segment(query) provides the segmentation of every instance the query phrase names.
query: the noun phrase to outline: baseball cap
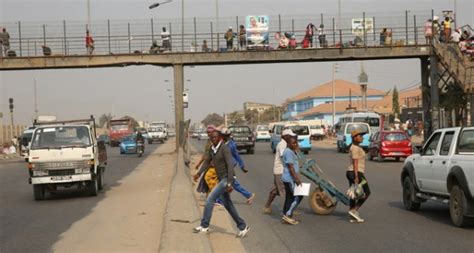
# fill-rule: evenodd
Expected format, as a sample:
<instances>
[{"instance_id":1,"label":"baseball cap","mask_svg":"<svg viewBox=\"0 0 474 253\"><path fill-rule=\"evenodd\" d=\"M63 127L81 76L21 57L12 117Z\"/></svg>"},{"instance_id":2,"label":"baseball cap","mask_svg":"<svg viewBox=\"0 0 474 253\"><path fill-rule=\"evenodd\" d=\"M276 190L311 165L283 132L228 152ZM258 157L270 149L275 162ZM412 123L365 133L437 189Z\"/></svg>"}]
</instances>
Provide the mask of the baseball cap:
<instances>
[{"instance_id":1,"label":"baseball cap","mask_svg":"<svg viewBox=\"0 0 474 253\"><path fill-rule=\"evenodd\" d=\"M364 135L368 133L360 130L353 130L351 133L351 137L353 138L357 136L358 135Z\"/></svg>"},{"instance_id":2,"label":"baseball cap","mask_svg":"<svg viewBox=\"0 0 474 253\"><path fill-rule=\"evenodd\" d=\"M291 136L296 136L296 134L290 129L285 129L284 131L283 129L282 136L288 135Z\"/></svg>"}]
</instances>

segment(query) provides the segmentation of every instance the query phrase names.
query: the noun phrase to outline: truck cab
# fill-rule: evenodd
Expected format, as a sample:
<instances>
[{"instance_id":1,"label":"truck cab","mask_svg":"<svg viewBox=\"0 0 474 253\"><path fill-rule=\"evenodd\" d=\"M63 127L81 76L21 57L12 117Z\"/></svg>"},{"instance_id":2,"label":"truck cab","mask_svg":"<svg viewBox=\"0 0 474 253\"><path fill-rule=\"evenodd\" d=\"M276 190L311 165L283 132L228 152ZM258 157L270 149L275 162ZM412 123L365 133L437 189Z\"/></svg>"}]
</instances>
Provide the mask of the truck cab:
<instances>
[{"instance_id":1,"label":"truck cab","mask_svg":"<svg viewBox=\"0 0 474 253\"><path fill-rule=\"evenodd\" d=\"M96 196L103 185L103 175L105 168L107 157L104 143L96 141L95 120L91 117L92 119L50 122L42 124L35 123L35 128L32 139L28 148L28 159L29 183L33 185L34 200L43 200L48 192L55 192L62 188L69 188L74 186L87 191L89 195Z\"/></svg>"},{"instance_id":2,"label":"truck cab","mask_svg":"<svg viewBox=\"0 0 474 253\"><path fill-rule=\"evenodd\" d=\"M438 201L442 203L449 204L451 219L454 225L459 226L464 226L474 221L474 127L459 128L451 128L441 129L434 132L420 150L418 154L411 155L406 159L401 176L403 191L403 197L405 208L412 211L420 209L420 204L428 200Z\"/></svg>"}]
</instances>

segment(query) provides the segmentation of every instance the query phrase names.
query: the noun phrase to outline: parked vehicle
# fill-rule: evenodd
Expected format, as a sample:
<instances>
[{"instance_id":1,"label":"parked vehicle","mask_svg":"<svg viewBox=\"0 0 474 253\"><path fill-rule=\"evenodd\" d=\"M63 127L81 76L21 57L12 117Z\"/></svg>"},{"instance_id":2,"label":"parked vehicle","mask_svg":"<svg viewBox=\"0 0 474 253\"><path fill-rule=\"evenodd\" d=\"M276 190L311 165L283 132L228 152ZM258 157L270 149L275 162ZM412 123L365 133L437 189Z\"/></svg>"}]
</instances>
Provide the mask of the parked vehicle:
<instances>
[{"instance_id":1,"label":"parked vehicle","mask_svg":"<svg viewBox=\"0 0 474 253\"><path fill-rule=\"evenodd\" d=\"M131 119L119 119L115 120L111 120L109 123L109 128L110 146L115 147L119 145L122 138L129 135L133 134L134 132L132 121Z\"/></svg>"},{"instance_id":2,"label":"parked vehicle","mask_svg":"<svg viewBox=\"0 0 474 253\"><path fill-rule=\"evenodd\" d=\"M167 138L167 133L165 128L154 126L150 126L148 129L148 136L147 140L148 144L152 144L153 142L157 142L164 143Z\"/></svg>"},{"instance_id":3,"label":"parked vehicle","mask_svg":"<svg viewBox=\"0 0 474 253\"><path fill-rule=\"evenodd\" d=\"M405 158L412 155L412 144L410 139L408 135L403 131L380 131L371 136L370 141L368 155L369 160L373 160L374 157L376 157L378 161L382 161L386 158L395 158L398 162L401 158Z\"/></svg>"},{"instance_id":4,"label":"parked vehicle","mask_svg":"<svg viewBox=\"0 0 474 253\"><path fill-rule=\"evenodd\" d=\"M243 126L231 126L229 127L229 131L231 132L233 140L235 141L238 150L245 150L249 154L254 154L255 150L255 138L253 133L250 127L241 125Z\"/></svg>"},{"instance_id":5,"label":"parked vehicle","mask_svg":"<svg viewBox=\"0 0 474 253\"><path fill-rule=\"evenodd\" d=\"M103 135L99 135L97 139L98 143L99 141L103 141L105 144L110 145L110 137L108 135L104 134Z\"/></svg>"},{"instance_id":6,"label":"parked vehicle","mask_svg":"<svg viewBox=\"0 0 474 253\"><path fill-rule=\"evenodd\" d=\"M368 151L369 145L369 141L371 134L371 129L368 123L346 123L342 125L341 125L339 129L337 131L337 151L340 152L348 152L349 148L352 143L351 131L358 130L366 133L368 134L363 135L363 141L358 145L361 147L365 150Z\"/></svg>"},{"instance_id":7,"label":"parked vehicle","mask_svg":"<svg viewBox=\"0 0 474 253\"><path fill-rule=\"evenodd\" d=\"M56 192L60 187L69 188L76 185L79 189L85 189L91 196L96 196L103 185L103 176L107 159L105 144L96 140L95 120L91 115L91 119L64 121L59 121L44 123L34 122L35 128L31 142L29 146L28 164L29 172L29 183L33 185L34 200L43 200L48 192ZM22 145L27 145L26 141Z\"/></svg>"},{"instance_id":8,"label":"parked vehicle","mask_svg":"<svg viewBox=\"0 0 474 253\"><path fill-rule=\"evenodd\" d=\"M413 154L406 159L401 174L401 181L403 192L403 202L406 209L411 211L415 211L419 210L422 203L428 200L448 204L452 223L456 226L465 226L474 224L474 127L470 127L462 128L452 128L440 129L434 132L419 151L419 154Z\"/></svg>"},{"instance_id":9,"label":"parked vehicle","mask_svg":"<svg viewBox=\"0 0 474 253\"><path fill-rule=\"evenodd\" d=\"M120 147L120 154L137 154L137 150L136 135L130 135L125 137L124 137L121 139L119 147Z\"/></svg>"},{"instance_id":10,"label":"parked vehicle","mask_svg":"<svg viewBox=\"0 0 474 253\"><path fill-rule=\"evenodd\" d=\"M267 125L258 125L255 130L255 134L256 142L261 141L270 141L271 137L270 135L269 128Z\"/></svg>"}]
</instances>

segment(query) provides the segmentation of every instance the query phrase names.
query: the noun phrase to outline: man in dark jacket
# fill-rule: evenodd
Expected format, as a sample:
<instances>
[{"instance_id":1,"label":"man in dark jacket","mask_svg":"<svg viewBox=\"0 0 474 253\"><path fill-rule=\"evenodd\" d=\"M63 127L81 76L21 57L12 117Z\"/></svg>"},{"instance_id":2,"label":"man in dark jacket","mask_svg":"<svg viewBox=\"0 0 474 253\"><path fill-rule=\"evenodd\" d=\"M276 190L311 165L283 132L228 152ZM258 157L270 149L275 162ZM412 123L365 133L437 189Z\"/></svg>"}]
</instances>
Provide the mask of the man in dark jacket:
<instances>
[{"instance_id":1,"label":"man in dark jacket","mask_svg":"<svg viewBox=\"0 0 474 253\"><path fill-rule=\"evenodd\" d=\"M200 226L194 228L194 233L206 233L208 232L214 206L216 199L220 197L222 199L224 206L236 223L239 230L238 237L245 237L250 228L246 224L244 220L239 216L231 200L230 195L233 189L232 185L234 178L234 163L232 155L229 148L225 144L222 139L221 133L218 131L213 131L210 136L212 144L211 148L202 165L198 173L193 176L193 178L196 182L203 173L208 169L211 162L214 166L219 182L208 196Z\"/></svg>"}]
</instances>

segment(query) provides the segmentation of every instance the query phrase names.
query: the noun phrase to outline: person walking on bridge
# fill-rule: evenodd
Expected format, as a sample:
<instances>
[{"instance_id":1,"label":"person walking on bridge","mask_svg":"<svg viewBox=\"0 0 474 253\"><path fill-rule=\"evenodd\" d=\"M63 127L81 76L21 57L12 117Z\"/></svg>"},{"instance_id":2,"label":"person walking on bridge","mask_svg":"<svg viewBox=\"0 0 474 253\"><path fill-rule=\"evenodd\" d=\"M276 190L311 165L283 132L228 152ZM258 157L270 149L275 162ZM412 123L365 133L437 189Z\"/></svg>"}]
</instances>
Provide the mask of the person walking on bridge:
<instances>
[{"instance_id":1,"label":"person walking on bridge","mask_svg":"<svg viewBox=\"0 0 474 253\"><path fill-rule=\"evenodd\" d=\"M233 184L235 174L233 165L234 163L231 152L228 146L223 143L222 134L216 130L211 133L211 140L212 144L211 149L200 169L192 178L196 181L199 179L200 175L204 173L212 162L214 166L218 177L219 182L217 185L208 196L204 210L203 217L199 226L194 228L194 233L208 233L213 210L217 198L221 197L223 201L224 206L236 223L239 230L237 237L244 238L251 228L246 223L239 215L231 199L230 194L233 190L232 184Z\"/></svg>"},{"instance_id":2,"label":"person walking on bridge","mask_svg":"<svg viewBox=\"0 0 474 253\"><path fill-rule=\"evenodd\" d=\"M85 40L87 52L88 55L92 55L94 51L94 40L92 36L90 35L90 31L88 30L86 30L86 36Z\"/></svg>"},{"instance_id":3,"label":"person walking on bridge","mask_svg":"<svg viewBox=\"0 0 474 253\"><path fill-rule=\"evenodd\" d=\"M282 133L281 140L277 145L275 150L275 154L273 170L273 185L268 197L267 201L263 209L263 214L271 214L272 212L271 204L277 196L281 196L285 194L285 187L282 181L282 176L284 169L282 158L283 157L283 153L287 147L287 142L288 144L289 139L296 136L291 129L285 129Z\"/></svg>"},{"instance_id":4,"label":"person walking on bridge","mask_svg":"<svg viewBox=\"0 0 474 253\"><path fill-rule=\"evenodd\" d=\"M161 37L162 39L162 47L164 51L171 51L170 37L170 33L167 31L166 27L162 27Z\"/></svg>"},{"instance_id":5,"label":"person walking on bridge","mask_svg":"<svg viewBox=\"0 0 474 253\"><path fill-rule=\"evenodd\" d=\"M226 41L227 51L228 49L228 51L233 49L233 44L234 36L235 36L232 30L232 27L229 27L229 28L225 34L224 37Z\"/></svg>"}]
</instances>

